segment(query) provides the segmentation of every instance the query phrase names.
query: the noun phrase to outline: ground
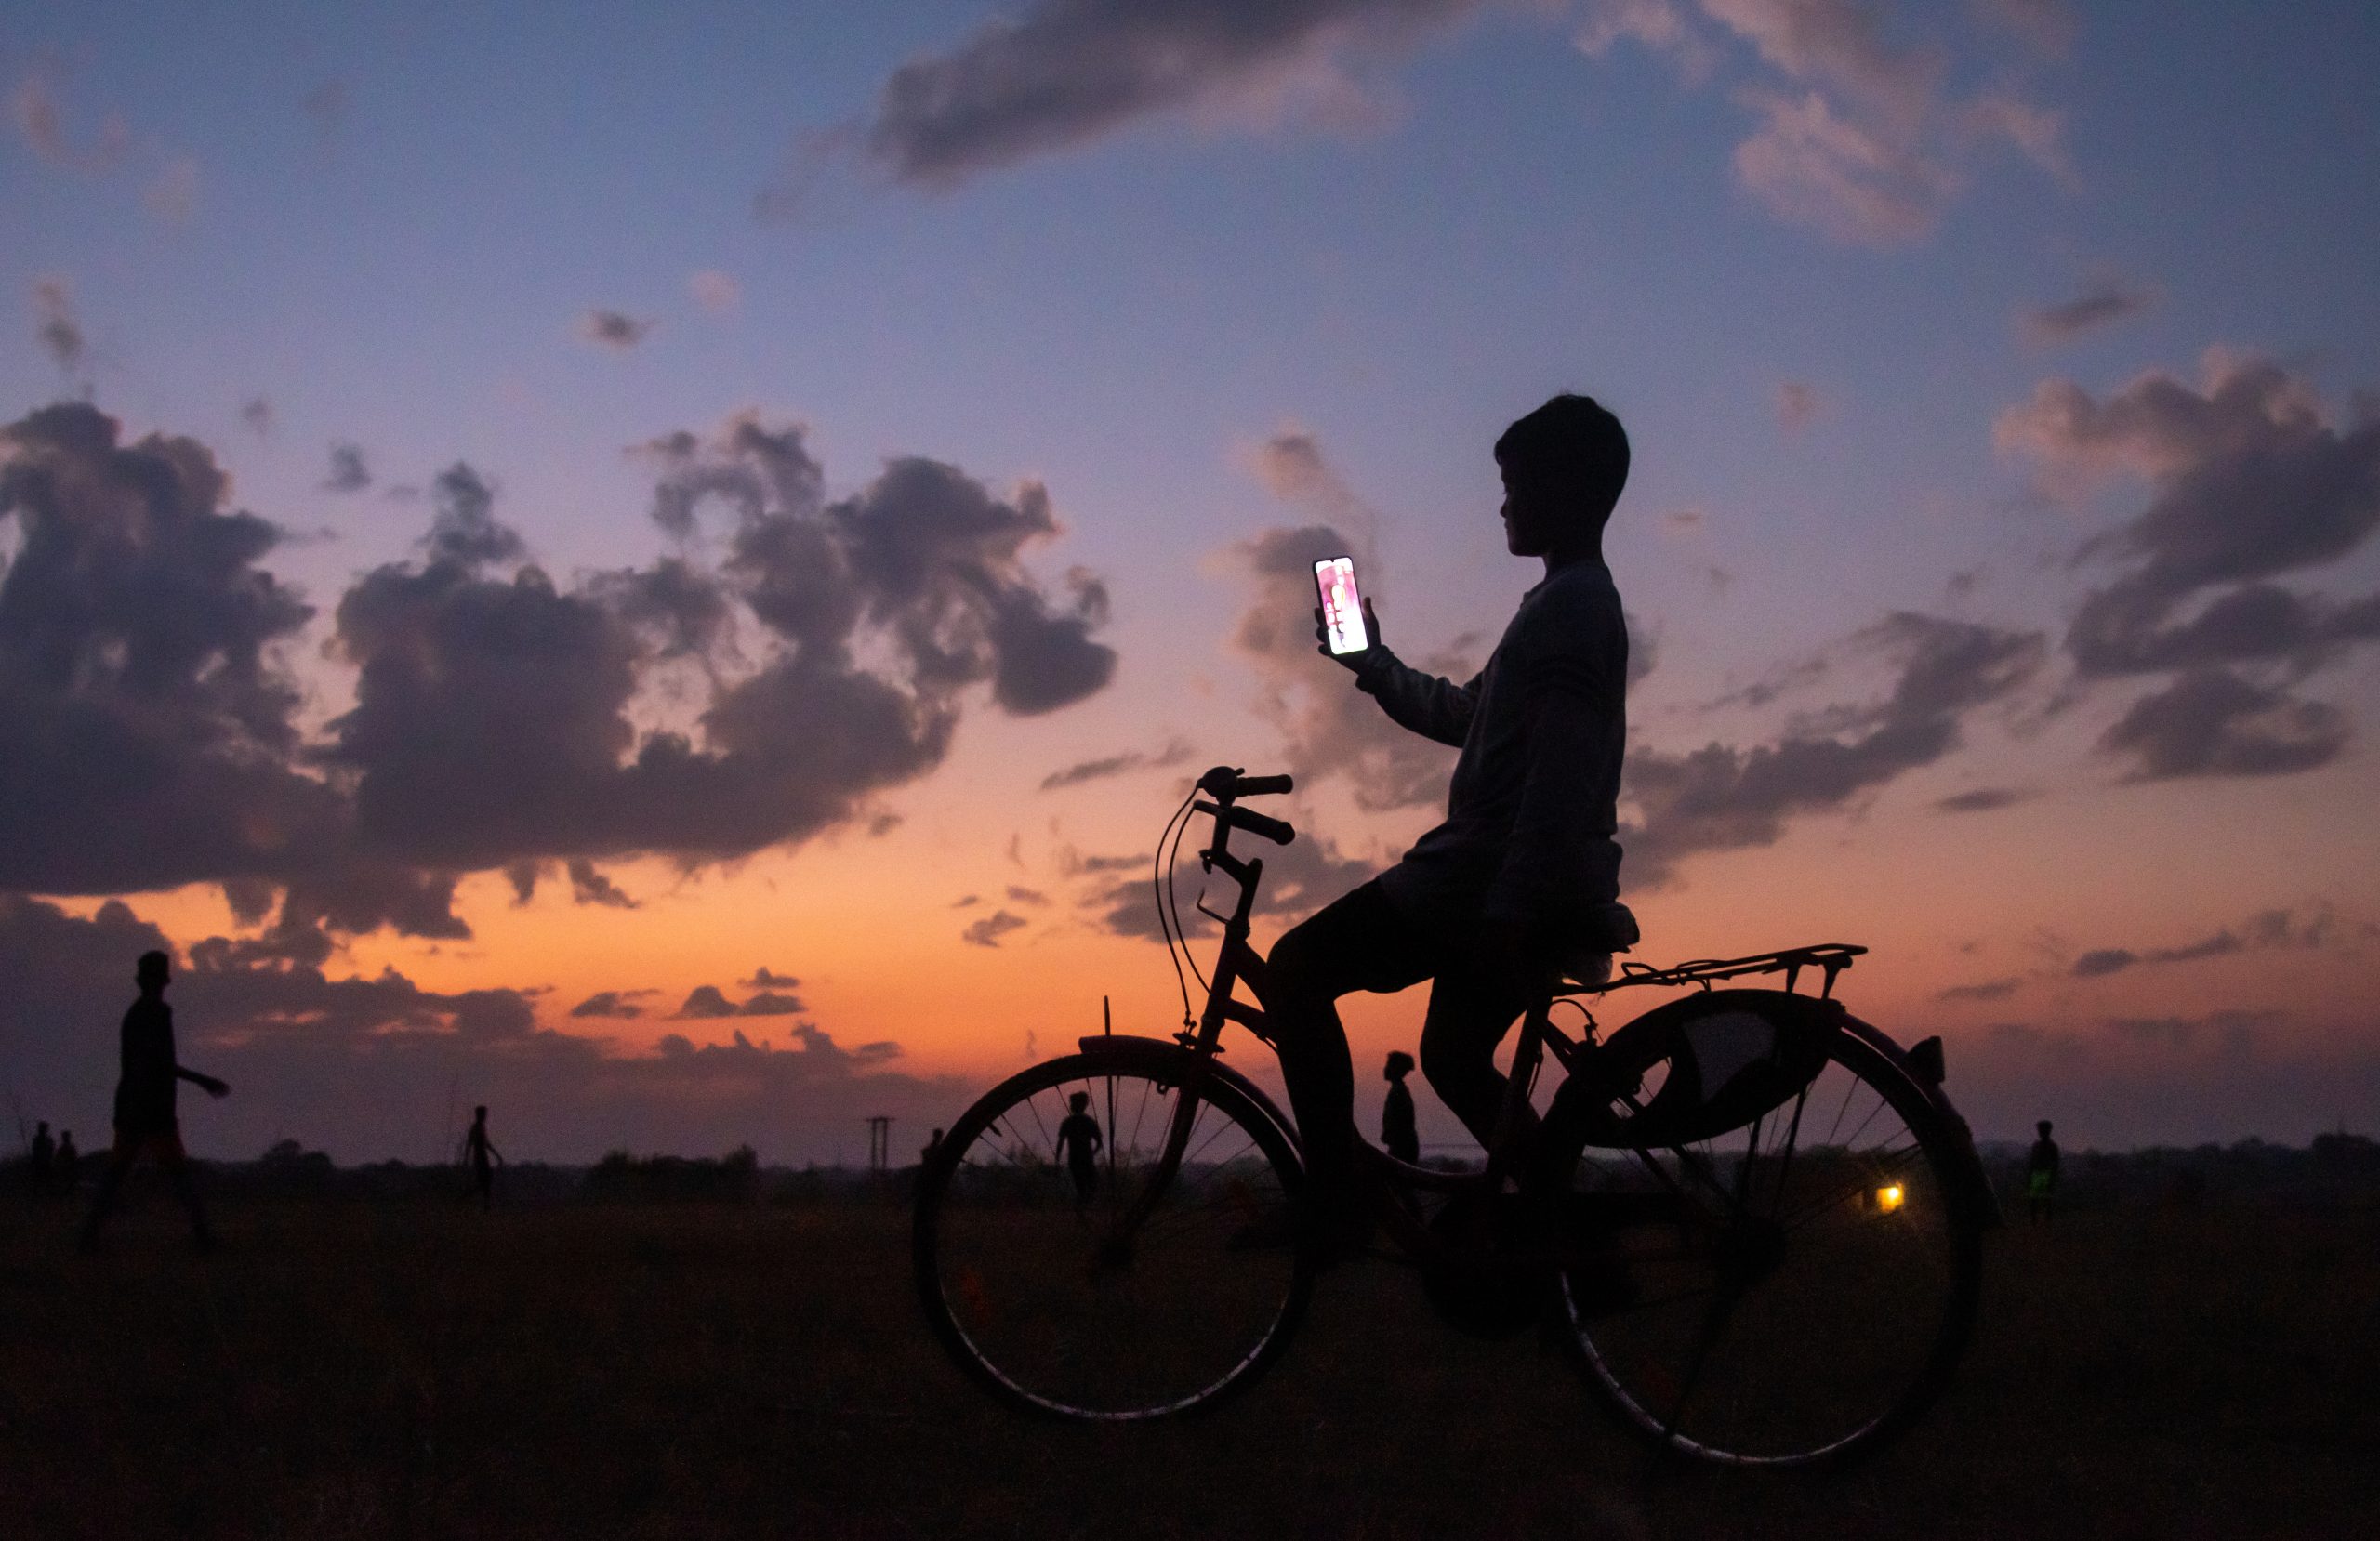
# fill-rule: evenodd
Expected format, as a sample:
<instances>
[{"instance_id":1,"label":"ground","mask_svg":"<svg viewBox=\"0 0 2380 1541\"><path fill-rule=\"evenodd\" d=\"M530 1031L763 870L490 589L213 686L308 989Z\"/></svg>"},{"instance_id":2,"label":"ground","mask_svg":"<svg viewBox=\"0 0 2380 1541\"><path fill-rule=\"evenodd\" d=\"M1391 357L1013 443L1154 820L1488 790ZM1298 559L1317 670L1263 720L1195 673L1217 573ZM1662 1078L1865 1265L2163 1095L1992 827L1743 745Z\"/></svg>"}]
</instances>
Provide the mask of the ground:
<instances>
[{"instance_id":1,"label":"ground","mask_svg":"<svg viewBox=\"0 0 2380 1541\"><path fill-rule=\"evenodd\" d=\"M1307 1329L1274 1376L1210 1416L1162 1427L1095 1430L1025 1420L994 1404L940 1358L911 1297L899 1207L571 1205L483 1214L435 1202L222 1202L222 1250L196 1258L161 1201L124 1218L104 1258L73 1256L68 1215L13 1204L0 1210L0 1511L22 1537L1035 1536L1495 1536L2353 1537L2380 1526L2380 1210L2175 1207L2080 1214L1993 1238L1981 1334L1950 1396L1911 1437L1868 1469L1839 1479L1765 1479L1658 1469L1536 1341L1474 1342L1438 1326L1404 1271L1355 1263L1324 1279Z\"/></svg>"}]
</instances>

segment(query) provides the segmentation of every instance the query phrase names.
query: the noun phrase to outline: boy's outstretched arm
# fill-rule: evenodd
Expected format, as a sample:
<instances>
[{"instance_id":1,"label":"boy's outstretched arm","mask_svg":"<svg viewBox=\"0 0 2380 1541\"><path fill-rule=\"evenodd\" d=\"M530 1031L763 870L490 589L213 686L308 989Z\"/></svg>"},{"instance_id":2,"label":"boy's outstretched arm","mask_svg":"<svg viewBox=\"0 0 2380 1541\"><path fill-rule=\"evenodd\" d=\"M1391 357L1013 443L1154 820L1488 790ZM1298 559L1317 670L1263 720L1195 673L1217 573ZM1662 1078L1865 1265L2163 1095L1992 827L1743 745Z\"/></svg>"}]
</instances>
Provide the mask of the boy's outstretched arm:
<instances>
[{"instance_id":1,"label":"boy's outstretched arm","mask_svg":"<svg viewBox=\"0 0 2380 1541\"><path fill-rule=\"evenodd\" d=\"M1436 742L1458 747L1464 743L1476 704L1479 676L1462 685L1408 666L1385 646L1369 599L1365 599L1362 609L1372 645L1363 653L1338 654L1330 652L1322 610L1315 609L1318 652L1355 674L1358 688L1376 698L1386 714L1402 727Z\"/></svg>"},{"instance_id":2,"label":"boy's outstretched arm","mask_svg":"<svg viewBox=\"0 0 2380 1541\"><path fill-rule=\"evenodd\" d=\"M218 1100L227 1096L231 1089L229 1084L220 1079L191 1068L177 1064L174 1074L179 1079L188 1081L199 1087L210 1096Z\"/></svg>"}]
</instances>

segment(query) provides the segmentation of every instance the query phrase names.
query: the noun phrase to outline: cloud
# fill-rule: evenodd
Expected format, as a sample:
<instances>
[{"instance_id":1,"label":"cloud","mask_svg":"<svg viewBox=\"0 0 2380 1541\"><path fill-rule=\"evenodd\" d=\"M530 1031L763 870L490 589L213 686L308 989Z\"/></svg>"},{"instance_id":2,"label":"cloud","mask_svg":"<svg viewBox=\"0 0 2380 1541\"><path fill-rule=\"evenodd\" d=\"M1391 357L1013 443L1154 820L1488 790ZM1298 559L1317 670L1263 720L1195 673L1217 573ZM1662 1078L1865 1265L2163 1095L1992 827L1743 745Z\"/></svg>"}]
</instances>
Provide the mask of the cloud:
<instances>
[{"instance_id":1,"label":"cloud","mask_svg":"<svg viewBox=\"0 0 2380 1541\"><path fill-rule=\"evenodd\" d=\"M1780 427L1788 433L1797 433L1818 418L1826 404L1813 385L1798 381L1787 381L1779 384L1776 393L1776 413Z\"/></svg>"},{"instance_id":2,"label":"cloud","mask_svg":"<svg viewBox=\"0 0 2380 1541\"><path fill-rule=\"evenodd\" d=\"M689 293L697 304L709 314L721 315L733 312L740 304L743 290L737 280L731 275L716 270L702 270L692 274L689 280Z\"/></svg>"},{"instance_id":3,"label":"cloud","mask_svg":"<svg viewBox=\"0 0 2380 1541\"><path fill-rule=\"evenodd\" d=\"M752 976L738 982L742 987L755 989L790 989L799 987L801 981L798 977L777 973L764 964L757 968Z\"/></svg>"},{"instance_id":4,"label":"cloud","mask_svg":"<svg viewBox=\"0 0 2380 1541\"><path fill-rule=\"evenodd\" d=\"M1883 247L1910 244L1930 234L1989 149L2005 143L2060 178L2068 178L2061 114L2016 96L2009 85L1963 99L1950 91L1952 50L1938 38L1904 44L1876 7L1855 0L1699 0L1699 22L1678 0L1602 0L1591 7L1577 41L1589 55L1602 59L1624 37L1671 58L1689 82L1715 73L1714 60L1749 50L1752 62L1730 91L1755 124L1732 157L1738 183L1776 217L1846 244Z\"/></svg>"},{"instance_id":5,"label":"cloud","mask_svg":"<svg viewBox=\"0 0 2380 1541\"><path fill-rule=\"evenodd\" d=\"M570 1009L569 1016L581 1019L634 1019L642 1016L642 1008L635 1003L635 998L654 994L652 990L601 991L583 1000Z\"/></svg>"},{"instance_id":6,"label":"cloud","mask_svg":"<svg viewBox=\"0 0 2380 1541\"><path fill-rule=\"evenodd\" d=\"M629 909L638 908L637 902L619 889L589 861L584 858L575 858L566 863L566 870L572 888L574 903Z\"/></svg>"},{"instance_id":7,"label":"cloud","mask_svg":"<svg viewBox=\"0 0 2380 1541\"><path fill-rule=\"evenodd\" d=\"M1132 751L1076 763L1046 775L1039 785L1042 791L1057 790L1143 770L1168 768L1186 762L1192 751L1187 742L1176 736L1157 751Z\"/></svg>"},{"instance_id":8,"label":"cloud","mask_svg":"<svg viewBox=\"0 0 2380 1541\"><path fill-rule=\"evenodd\" d=\"M2119 1037L2145 1047L2174 1049L2192 1047L2204 1037L2213 1039L2219 1047L2235 1052L2252 1047L2256 1030L2284 1019L2287 1013L2275 1009L2249 1009L2230 1008L2213 1011L2193 1017L2169 1016L2150 1018L2111 1017L2105 1020L2104 1027Z\"/></svg>"},{"instance_id":9,"label":"cloud","mask_svg":"<svg viewBox=\"0 0 2380 1541\"><path fill-rule=\"evenodd\" d=\"M71 403L0 427L0 515L22 529L0 604L0 891L103 895L218 882L258 919L278 891L277 946L315 948L325 931L468 937L452 900L463 874L497 870L533 887L541 865L562 863L581 902L619 902L594 863L653 853L694 868L870 819L869 797L938 766L975 685L1012 716L1055 710L1104 686L1115 654L1092 638L1106 603L1093 574L1069 573L1062 603L1022 565L1023 548L1058 533L1046 492L1030 483L1008 499L938 461L898 459L851 498L827 506L799 431L736 418L718 440L672 435L659 460L655 519L683 535L723 501L734 518L717 567L677 557L562 586L523 558L521 538L496 516L496 488L467 464L440 474L419 557L364 573L337 598L328 640L332 659L355 670L351 708L315 731L284 662L315 612L262 565L283 536L270 521L225 507L229 481L202 444L157 435L125 444L114 419Z\"/></svg>"},{"instance_id":10,"label":"cloud","mask_svg":"<svg viewBox=\"0 0 2380 1541\"><path fill-rule=\"evenodd\" d=\"M2030 308L2019 313L2018 325L2021 334L2030 343L2043 347L2057 346L2149 310L2159 301L2159 292L2152 287L2135 284L2119 275L2107 275L2094 281L2072 298L2056 304Z\"/></svg>"},{"instance_id":11,"label":"cloud","mask_svg":"<svg viewBox=\"0 0 2380 1541\"><path fill-rule=\"evenodd\" d=\"M37 336L43 347L61 370L72 371L80 362L86 341L75 315L71 288L63 279L46 278L37 280L33 287Z\"/></svg>"},{"instance_id":12,"label":"cloud","mask_svg":"<svg viewBox=\"0 0 2380 1541\"><path fill-rule=\"evenodd\" d=\"M1301 806L1287 811L1300 834L1289 846L1277 848L1238 836L1239 850L1254 847L1262 856L1265 868L1255 914L1268 915L1308 914L1380 874L1384 863L1346 852L1333 839L1315 834L1312 814ZM1148 856L1095 859L1077 863L1078 874L1090 879L1077 897L1077 909L1099 928L1114 935L1153 940L1161 938ZM1210 928L1196 912L1191 900L1206 880L1192 864L1177 875L1176 886L1186 933L1197 936ZM1217 882L1217 891L1228 891L1229 882Z\"/></svg>"},{"instance_id":13,"label":"cloud","mask_svg":"<svg viewBox=\"0 0 2380 1541\"><path fill-rule=\"evenodd\" d=\"M1657 885L1671 877L1677 863L1691 852L1771 845L1792 818L1838 810L1908 772L1937 762L1958 746L1966 717L2010 695L2038 673L2047 649L2041 635L1899 611L1854 635L1844 646L1852 655L1890 659L1898 668L1891 691L1882 701L1838 706L1812 715L1777 741L1745 749L1715 743L1682 755L1642 746L1631 752L1622 782L1622 798L1636 805L1638 819L1620 832L1630 884Z\"/></svg>"},{"instance_id":14,"label":"cloud","mask_svg":"<svg viewBox=\"0 0 2380 1541\"><path fill-rule=\"evenodd\" d=\"M1995 441L2003 451L2031 459L2050 490L2077 501L2111 480L2147 482L2150 499L2136 517L2085 544L2081 557L2125 569L2084 599L2068 630L2067 649L2084 681L2171 673L2168 686L2136 702L2102 747L2132 757L2135 780L2184 775L2281 773L2327 763L2346 743L2349 726L2339 709L2294 698L2291 686L2380 634L2380 594L2343 601L2281 586L2276 579L2336 564L2360 547L2380 522L2380 419L2366 414L2342 427L2328 414L2315 387L2269 360L2215 350L2205 355L2198 385L2150 370L2100 401L2069 379L2046 380L1995 421Z\"/></svg>"},{"instance_id":15,"label":"cloud","mask_svg":"<svg viewBox=\"0 0 2380 1541\"><path fill-rule=\"evenodd\" d=\"M336 493L353 493L368 487L373 480L361 447L350 442L337 442L329 450L330 469L323 484L324 490Z\"/></svg>"},{"instance_id":16,"label":"cloud","mask_svg":"<svg viewBox=\"0 0 2380 1541\"><path fill-rule=\"evenodd\" d=\"M10 95L10 115L28 147L43 161L62 168L93 175L108 174L123 162L131 146L130 130L122 116L111 113L103 122L96 140L86 148L73 144L63 125L60 109L48 83L38 75L27 75Z\"/></svg>"},{"instance_id":17,"label":"cloud","mask_svg":"<svg viewBox=\"0 0 2380 1541\"><path fill-rule=\"evenodd\" d=\"M998 909L993 914L972 922L961 932L961 940L969 944L987 948L999 946L1001 937L1027 927L1027 921L1003 909Z\"/></svg>"},{"instance_id":18,"label":"cloud","mask_svg":"<svg viewBox=\"0 0 2380 1541\"><path fill-rule=\"evenodd\" d=\"M945 52L911 59L884 81L868 118L846 131L868 165L896 183L927 190L948 190L989 170L1086 145L1156 115L1195 110L1209 118L1272 123L1292 114L1325 122L1369 122L1378 112L1358 73L1368 62L1405 52L1424 38L1483 7L1484 0L1181 0L1157 7L1128 0L1036 0L1016 16L988 21Z\"/></svg>"},{"instance_id":19,"label":"cloud","mask_svg":"<svg viewBox=\"0 0 2380 1541\"><path fill-rule=\"evenodd\" d=\"M651 321L631 317L620 311L602 309L591 309L581 315L577 326L578 335L585 340L623 352L634 348L651 332L654 323Z\"/></svg>"},{"instance_id":20,"label":"cloud","mask_svg":"<svg viewBox=\"0 0 2380 1541\"><path fill-rule=\"evenodd\" d=\"M270 437L275 415L271 403L264 396L249 398L240 408L239 415L241 421L260 438Z\"/></svg>"},{"instance_id":21,"label":"cloud","mask_svg":"<svg viewBox=\"0 0 2380 1541\"><path fill-rule=\"evenodd\" d=\"M2003 999L2014 994L2023 981L2016 977L1949 987L1938 993L1937 998L1944 1001L1963 1000L1987 1002Z\"/></svg>"},{"instance_id":22,"label":"cloud","mask_svg":"<svg viewBox=\"0 0 2380 1541\"><path fill-rule=\"evenodd\" d=\"M2317 949L2328 945L2336 936L2335 916L2324 909L2300 924L2291 910L2276 909L2260 912L2237 927L2228 927L2198 941L2174 947L2136 951L2126 948L2096 949L2082 954L2070 968L2071 976L2083 979L2103 977L2140 966L2187 962L2254 951L2283 949Z\"/></svg>"},{"instance_id":23,"label":"cloud","mask_svg":"<svg viewBox=\"0 0 2380 1541\"><path fill-rule=\"evenodd\" d=\"M1319 521L1355 530L1368 556L1378 516L1326 460L1317 438L1310 431L1291 427L1276 431L1248 453L1248 467L1275 498L1299 507Z\"/></svg>"},{"instance_id":24,"label":"cloud","mask_svg":"<svg viewBox=\"0 0 2380 1541\"><path fill-rule=\"evenodd\" d=\"M737 1017L770 1017L800 1014L806 1008L801 1001L791 994L771 990L762 990L740 1003L730 1000L718 987L707 984L694 987L675 1015L679 1020L712 1020Z\"/></svg>"},{"instance_id":25,"label":"cloud","mask_svg":"<svg viewBox=\"0 0 2380 1541\"><path fill-rule=\"evenodd\" d=\"M169 224L179 225L187 221L194 209L200 187L201 169L195 158L186 154L176 154L168 159L142 194L143 202L152 214Z\"/></svg>"},{"instance_id":26,"label":"cloud","mask_svg":"<svg viewBox=\"0 0 2380 1541\"><path fill-rule=\"evenodd\" d=\"M1009 885L1005 892L1011 902L1033 907L1046 906L1049 902L1047 895L1042 891L1020 885Z\"/></svg>"},{"instance_id":27,"label":"cloud","mask_svg":"<svg viewBox=\"0 0 2380 1541\"><path fill-rule=\"evenodd\" d=\"M1998 787L1983 787L1942 797L1934 804L1939 811L1955 813L1996 810L2032 799L2040 795L2028 789Z\"/></svg>"}]
</instances>

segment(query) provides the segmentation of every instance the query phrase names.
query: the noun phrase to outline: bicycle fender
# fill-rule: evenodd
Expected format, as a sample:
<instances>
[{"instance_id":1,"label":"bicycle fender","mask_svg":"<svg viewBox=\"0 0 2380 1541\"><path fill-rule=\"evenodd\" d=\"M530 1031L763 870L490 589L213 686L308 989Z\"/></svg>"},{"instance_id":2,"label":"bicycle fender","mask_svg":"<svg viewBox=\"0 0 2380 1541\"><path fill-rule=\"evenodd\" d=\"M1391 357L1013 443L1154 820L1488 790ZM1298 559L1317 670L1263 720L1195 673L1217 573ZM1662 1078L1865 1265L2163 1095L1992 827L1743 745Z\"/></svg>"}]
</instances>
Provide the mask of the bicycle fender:
<instances>
[{"instance_id":1,"label":"bicycle fender","mask_svg":"<svg viewBox=\"0 0 2380 1541\"><path fill-rule=\"evenodd\" d=\"M1741 1127L1796 1097L1816 1078L1848 1015L1837 1001L1778 991L1743 989L1702 992L1657 1007L1616 1030L1589 1060L1585 1075L1565 1084L1554 1099L1566 1130L1575 1126L1589 1145L1617 1147L1687 1144ZM1611 1105L1622 1096L1633 1096L1655 1067L1666 1067L1661 1084L1639 1109L1623 1113Z\"/></svg>"},{"instance_id":2,"label":"bicycle fender","mask_svg":"<svg viewBox=\"0 0 2380 1541\"><path fill-rule=\"evenodd\" d=\"M1912 1062L1911 1052L1880 1029L1845 1013L1843 1028L1883 1054L1928 1098L1951 1132L1962 1157L1957 1176L1962 1191L1959 1196L1971 1207L1976 1223L1988 1231L2004 1226L2004 1213L1977 1152L1969 1124L1951 1102L1940 1074L1923 1074ZM1937 1040L1936 1059L1938 1067L1939 1047Z\"/></svg>"},{"instance_id":3,"label":"bicycle fender","mask_svg":"<svg viewBox=\"0 0 2380 1541\"><path fill-rule=\"evenodd\" d=\"M1185 1062L1199 1058L1174 1040L1127 1034L1087 1035L1078 1040L1080 1055L1091 1060L1111 1055L1138 1068L1151 1069L1150 1060ZM1302 1164L1302 1145L1295 1123L1260 1086L1218 1058L1206 1056L1202 1074L1228 1085L1274 1124Z\"/></svg>"}]
</instances>

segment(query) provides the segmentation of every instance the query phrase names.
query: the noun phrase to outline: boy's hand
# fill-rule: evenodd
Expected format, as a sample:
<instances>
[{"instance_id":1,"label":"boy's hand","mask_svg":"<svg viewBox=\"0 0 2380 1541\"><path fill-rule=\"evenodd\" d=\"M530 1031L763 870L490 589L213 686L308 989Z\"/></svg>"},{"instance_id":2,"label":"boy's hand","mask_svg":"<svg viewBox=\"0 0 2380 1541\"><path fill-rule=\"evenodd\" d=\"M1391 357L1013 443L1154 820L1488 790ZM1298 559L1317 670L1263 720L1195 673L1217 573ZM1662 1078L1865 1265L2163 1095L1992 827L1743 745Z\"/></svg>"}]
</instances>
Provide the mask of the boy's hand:
<instances>
[{"instance_id":1,"label":"boy's hand","mask_svg":"<svg viewBox=\"0 0 2380 1541\"><path fill-rule=\"evenodd\" d=\"M1373 652L1384 645L1370 599L1365 598L1361 605L1369 644L1364 652L1342 654L1330 650L1328 626L1322 608L1317 605L1313 612L1318 646L1317 651L1352 672L1361 673Z\"/></svg>"},{"instance_id":2,"label":"boy's hand","mask_svg":"<svg viewBox=\"0 0 2380 1541\"><path fill-rule=\"evenodd\" d=\"M228 1097L231 1088L227 1082L214 1076L203 1076L198 1079L199 1086L212 1098L218 1100Z\"/></svg>"}]
</instances>

